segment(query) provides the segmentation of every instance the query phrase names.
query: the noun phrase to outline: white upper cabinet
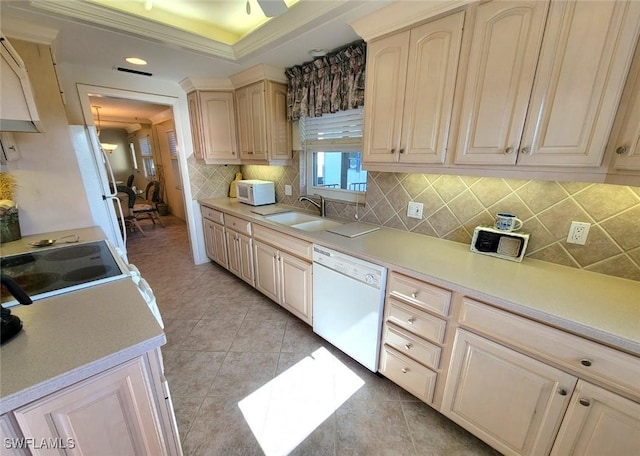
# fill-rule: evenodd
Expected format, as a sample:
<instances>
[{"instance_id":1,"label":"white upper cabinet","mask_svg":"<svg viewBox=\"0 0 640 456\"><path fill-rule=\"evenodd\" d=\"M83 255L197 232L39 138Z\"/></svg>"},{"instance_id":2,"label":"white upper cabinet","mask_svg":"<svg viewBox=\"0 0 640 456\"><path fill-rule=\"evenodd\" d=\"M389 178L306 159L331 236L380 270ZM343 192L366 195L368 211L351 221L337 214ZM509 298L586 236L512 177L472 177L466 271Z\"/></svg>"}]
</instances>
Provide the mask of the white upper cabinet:
<instances>
[{"instance_id":1,"label":"white upper cabinet","mask_svg":"<svg viewBox=\"0 0 640 456\"><path fill-rule=\"evenodd\" d=\"M460 12L368 44L365 102L364 163L444 163L448 139L464 18L464 12Z\"/></svg>"},{"instance_id":2,"label":"white upper cabinet","mask_svg":"<svg viewBox=\"0 0 640 456\"><path fill-rule=\"evenodd\" d=\"M459 95L461 102L455 164L593 167L600 166L640 29L640 3L631 1L602 2L576 1L528 2L524 1L504 2L488 2L477 7L469 49L468 68L461 78Z\"/></svg>"}]
</instances>

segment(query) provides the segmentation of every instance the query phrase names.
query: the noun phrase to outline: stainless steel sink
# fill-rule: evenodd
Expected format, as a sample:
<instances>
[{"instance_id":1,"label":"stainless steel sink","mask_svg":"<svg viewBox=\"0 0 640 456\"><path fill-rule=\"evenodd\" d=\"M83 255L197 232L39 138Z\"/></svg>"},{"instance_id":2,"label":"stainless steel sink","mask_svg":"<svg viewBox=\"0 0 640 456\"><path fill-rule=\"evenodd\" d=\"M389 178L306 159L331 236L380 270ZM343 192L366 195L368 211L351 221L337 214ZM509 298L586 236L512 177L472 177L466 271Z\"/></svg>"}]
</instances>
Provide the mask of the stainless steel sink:
<instances>
[{"instance_id":1,"label":"stainless steel sink","mask_svg":"<svg viewBox=\"0 0 640 456\"><path fill-rule=\"evenodd\" d=\"M270 221L304 231L313 232L322 231L341 225L343 223L321 217L294 211L281 213L264 216L264 218Z\"/></svg>"}]
</instances>

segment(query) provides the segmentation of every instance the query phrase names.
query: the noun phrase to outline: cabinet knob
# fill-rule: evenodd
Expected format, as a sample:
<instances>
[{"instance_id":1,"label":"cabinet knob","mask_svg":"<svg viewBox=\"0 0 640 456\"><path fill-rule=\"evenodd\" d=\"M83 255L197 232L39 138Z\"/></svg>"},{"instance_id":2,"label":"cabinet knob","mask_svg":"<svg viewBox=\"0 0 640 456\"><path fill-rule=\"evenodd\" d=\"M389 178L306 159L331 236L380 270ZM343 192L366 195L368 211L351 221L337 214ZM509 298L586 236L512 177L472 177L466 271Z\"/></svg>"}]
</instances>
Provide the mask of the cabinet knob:
<instances>
[{"instance_id":1,"label":"cabinet knob","mask_svg":"<svg viewBox=\"0 0 640 456\"><path fill-rule=\"evenodd\" d=\"M616 154L621 155L625 154L627 151L627 147L625 146L621 146L616 149Z\"/></svg>"},{"instance_id":2,"label":"cabinet knob","mask_svg":"<svg viewBox=\"0 0 640 456\"><path fill-rule=\"evenodd\" d=\"M580 404L586 407L590 406L590 400L587 398L580 398L579 401Z\"/></svg>"},{"instance_id":3,"label":"cabinet knob","mask_svg":"<svg viewBox=\"0 0 640 456\"><path fill-rule=\"evenodd\" d=\"M558 394L562 396L566 396L568 393L568 391L564 388L558 388L557 391Z\"/></svg>"},{"instance_id":4,"label":"cabinet knob","mask_svg":"<svg viewBox=\"0 0 640 456\"><path fill-rule=\"evenodd\" d=\"M505 154L512 154L514 152L514 148L512 147L507 147L505 151Z\"/></svg>"},{"instance_id":5,"label":"cabinet knob","mask_svg":"<svg viewBox=\"0 0 640 456\"><path fill-rule=\"evenodd\" d=\"M580 361L582 365L588 367L592 365L592 361L588 359L584 358L586 359L581 359L581 361Z\"/></svg>"},{"instance_id":6,"label":"cabinet knob","mask_svg":"<svg viewBox=\"0 0 640 456\"><path fill-rule=\"evenodd\" d=\"M395 149L391 149L390 153L393 154L395 153Z\"/></svg>"},{"instance_id":7,"label":"cabinet knob","mask_svg":"<svg viewBox=\"0 0 640 456\"><path fill-rule=\"evenodd\" d=\"M405 367L406 368L402 368L402 373L406 373L410 370L409 369Z\"/></svg>"},{"instance_id":8,"label":"cabinet knob","mask_svg":"<svg viewBox=\"0 0 640 456\"><path fill-rule=\"evenodd\" d=\"M409 324L413 324L415 321L415 317L412 317L407 320L407 321Z\"/></svg>"},{"instance_id":9,"label":"cabinet knob","mask_svg":"<svg viewBox=\"0 0 640 456\"><path fill-rule=\"evenodd\" d=\"M414 291L411 295L412 298L415 299L417 298L418 294L417 290L415 293Z\"/></svg>"},{"instance_id":10,"label":"cabinet knob","mask_svg":"<svg viewBox=\"0 0 640 456\"><path fill-rule=\"evenodd\" d=\"M409 344L405 344L404 346L406 350L410 350L412 348L412 344L408 343Z\"/></svg>"},{"instance_id":11,"label":"cabinet knob","mask_svg":"<svg viewBox=\"0 0 640 456\"><path fill-rule=\"evenodd\" d=\"M403 154L404 153L404 149L402 147L399 151L400 154Z\"/></svg>"},{"instance_id":12,"label":"cabinet knob","mask_svg":"<svg viewBox=\"0 0 640 456\"><path fill-rule=\"evenodd\" d=\"M521 154L528 155L532 154L531 153L531 148L529 147L525 147L521 149Z\"/></svg>"}]
</instances>

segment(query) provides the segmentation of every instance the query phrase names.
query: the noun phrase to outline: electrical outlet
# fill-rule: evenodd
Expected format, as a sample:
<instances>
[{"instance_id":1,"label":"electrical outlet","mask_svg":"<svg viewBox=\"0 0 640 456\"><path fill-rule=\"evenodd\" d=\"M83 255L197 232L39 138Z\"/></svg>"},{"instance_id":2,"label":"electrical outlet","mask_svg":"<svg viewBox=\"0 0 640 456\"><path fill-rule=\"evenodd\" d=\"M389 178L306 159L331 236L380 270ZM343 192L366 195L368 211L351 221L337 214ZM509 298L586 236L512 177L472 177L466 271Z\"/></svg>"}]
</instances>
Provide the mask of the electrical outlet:
<instances>
[{"instance_id":1,"label":"electrical outlet","mask_svg":"<svg viewBox=\"0 0 640 456\"><path fill-rule=\"evenodd\" d=\"M409 202L408 207L407 213L407 217L420 219L422 218L423 210L423 203L413 202Z\"/></svg>"},{"instance_id":2,"label":"electrical outlet","mask_svg":"<svg viewBox=\"0 0 640 456\"><path fill-rule=\"evenodd\" d=\"M585 245L590 227L590 223L572 221L567 239L567 242L572 244Z\"/></svg>"},{"instance_id":3,"label":"electrical outlet","mask_svg":"<svg viewBox=\"0 0 640 456\"><path fill-rule=\"evenodd\" d=\"M290 185L285 185L285 195L287 196L291 196L292 194L292 186Z\"/></svg>"}]
</instances>

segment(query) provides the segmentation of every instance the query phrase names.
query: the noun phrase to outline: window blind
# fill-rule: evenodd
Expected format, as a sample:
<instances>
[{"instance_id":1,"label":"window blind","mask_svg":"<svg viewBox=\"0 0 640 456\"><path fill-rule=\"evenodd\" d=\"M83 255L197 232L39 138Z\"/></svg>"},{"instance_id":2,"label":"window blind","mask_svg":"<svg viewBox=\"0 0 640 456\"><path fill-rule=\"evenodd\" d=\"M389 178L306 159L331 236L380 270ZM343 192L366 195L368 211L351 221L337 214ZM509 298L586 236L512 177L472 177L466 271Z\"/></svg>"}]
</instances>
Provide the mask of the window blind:
<instances>
[{"instance_id":1,"label":"window blind","mask_svg":"<svg viewBox=\"0 0 640 456\"><path fill-rule=\"evenodd\" d=\"M354 109L329 114L325 114L321 117L301 118L299 122L301 140L307 145L348 144L358 143L362 141L363 119L363 108Z\"/></svg>"}]
</instances>

